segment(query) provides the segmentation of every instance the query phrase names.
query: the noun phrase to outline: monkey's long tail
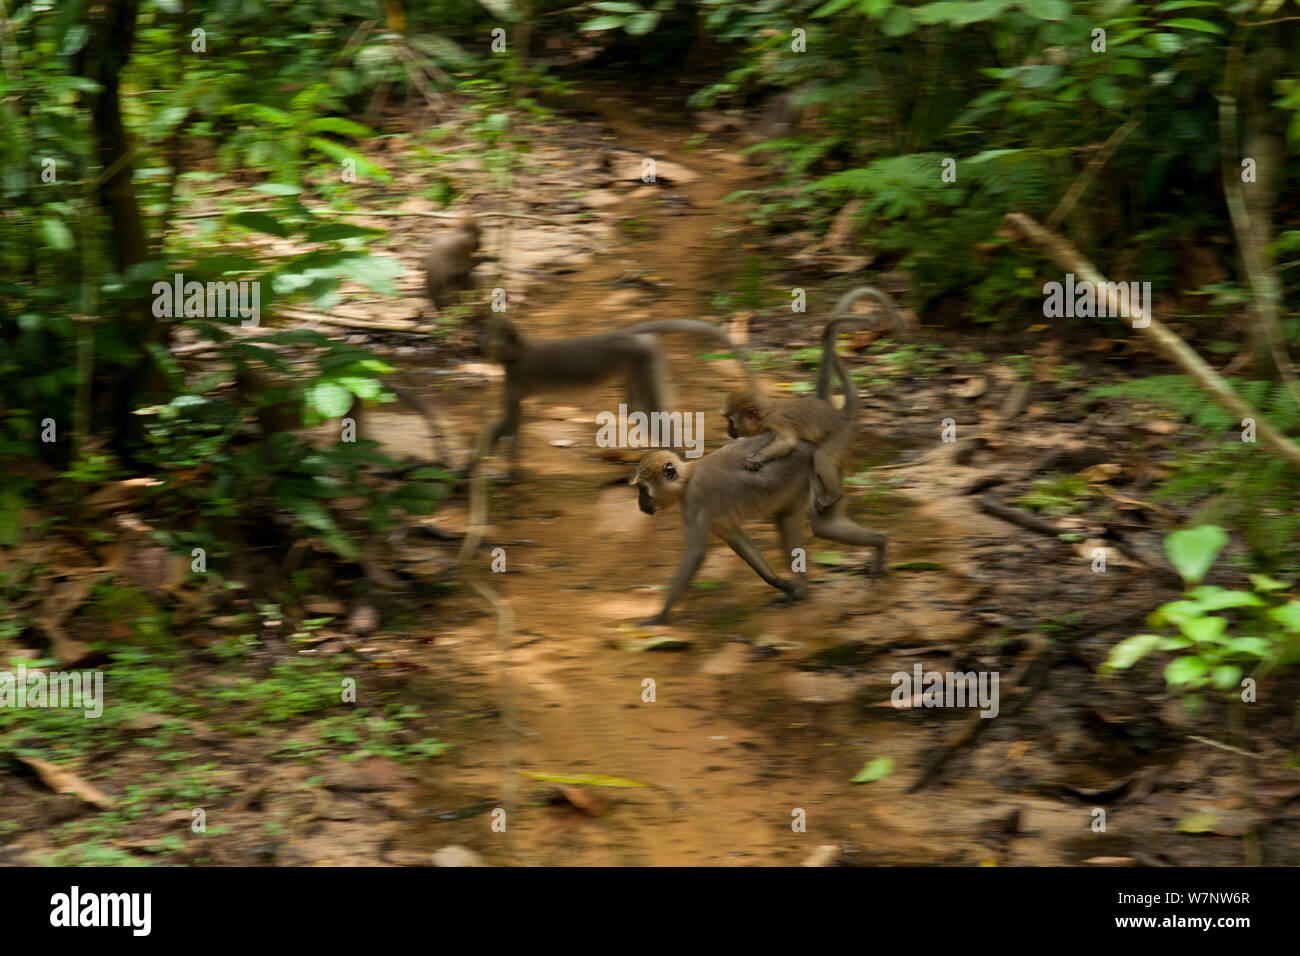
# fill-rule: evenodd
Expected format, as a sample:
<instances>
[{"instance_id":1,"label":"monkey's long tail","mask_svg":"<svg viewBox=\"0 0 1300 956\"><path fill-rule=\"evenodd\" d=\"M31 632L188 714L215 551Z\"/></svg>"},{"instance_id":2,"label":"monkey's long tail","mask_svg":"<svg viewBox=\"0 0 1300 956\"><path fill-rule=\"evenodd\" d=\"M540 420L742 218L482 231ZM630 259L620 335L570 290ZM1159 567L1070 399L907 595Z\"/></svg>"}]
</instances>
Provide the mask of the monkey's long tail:
<instances>
[{"instance_id":1,"label":"monkey's long tail","mask_svg":"<svg viewBox=\"0 0 1300 956\"><path fill-rule=\"evenodd\" d=\"M844 314L857 299L867 296L874 298L883 306L893 324L895 332L906 333L908 328L892 297L877 288L863 285L855 287L844 293L837 302L822 334L823 359L819 371L817 395L825 401L830 398L832 369L839 378L845 393L845 409L855 414L859 403L859 397L846 365L835 350L835 343L841 327L855 324L857 328L874 330L879 328L881 323L866 316L853 316Z\"/></svg>"},{"instance_id":2,"label":"monkey's long tail","mask_svg":"<svg viewBox=\"0 0 1300 956\"><path fill-rule=\"evenodd\" d=\"M734 354L745 375L748 387L753 391L757 391L757 381L746 349L727 335L722 326L694 319L667 319L643 322L627 327L622 331L640 333L686 332L708 336L721 344Z\"/></svg>"}]
</instances>

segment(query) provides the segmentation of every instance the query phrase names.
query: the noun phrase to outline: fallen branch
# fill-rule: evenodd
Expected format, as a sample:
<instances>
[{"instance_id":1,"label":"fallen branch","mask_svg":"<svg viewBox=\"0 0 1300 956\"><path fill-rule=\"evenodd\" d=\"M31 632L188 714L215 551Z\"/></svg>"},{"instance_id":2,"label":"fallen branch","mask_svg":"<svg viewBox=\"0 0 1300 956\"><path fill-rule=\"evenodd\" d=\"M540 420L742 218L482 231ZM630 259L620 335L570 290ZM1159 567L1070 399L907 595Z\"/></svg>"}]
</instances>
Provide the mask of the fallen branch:
<instances>
[{"instance_id":1,"label":"fallen branch","mask_svg":"<svg viewBox=\"0 0 1300 956\"><path fill-rule=\"evenodd\" d=\"M427 327L412 322L385 320L367 320L328 315L294 308L279 308L278 315L302 321L312 321L335 326L358 329L412 332L428 332Z\"/></svg>"},{"instance_id":2,"label":"fallen branch","mask_svg":"<svg viewBox=\"0 0 1300 956\"><path fill-rule=\"evenodd\" d=\"M1151 314L1145 326L1133 326L1154 343L1158 350L1186 373L1222 408L1241 419L1254 419L1259 438L1295 468L1300 471L1300 446L1267 423L1259 412L1242 399L1185 341ZM1038 245L1058 264L1094 285L1100 299L1104 298L1108 311L1126 320L1132 320L1127 301L1121 305L1115 284L1107 282L1094 265L1066 240L1045 228L1028 215L1012 212L1005 217L1005 222L1023 236Z\"/></svg>"},{"instance_id":3,"label":"fallen branch","mask_svg":"<svg viewBox=\"0 0 1300 956\"><path fill-rule=\"evenodd\" d=\"M1054 523L1018 509L992 498L986 496L977 499L977 504L981 511L1029 530L1055 537L1068 532Z\"/></svg>"}]
</instances>

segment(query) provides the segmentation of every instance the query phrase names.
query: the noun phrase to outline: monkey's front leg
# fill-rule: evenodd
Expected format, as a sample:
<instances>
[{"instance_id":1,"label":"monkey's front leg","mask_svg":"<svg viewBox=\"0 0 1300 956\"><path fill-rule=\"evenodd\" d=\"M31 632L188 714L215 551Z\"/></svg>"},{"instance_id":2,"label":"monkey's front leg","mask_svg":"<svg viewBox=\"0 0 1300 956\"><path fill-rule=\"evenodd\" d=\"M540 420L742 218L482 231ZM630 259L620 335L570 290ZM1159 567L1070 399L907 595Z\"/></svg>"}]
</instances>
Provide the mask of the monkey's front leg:
<instances>
[{"instance_id":1,"label":"monkey's front leg","mask_svg":"<svg viewBox=\"0 0 1300 956\"><path fill-rule=\"evenodd\" d=\"M686 550L670 588L669 594L659 614L638 623L644 626L661 625L667 623L670 609L682 594L699 569L704 559L707 548L708 528L706 524L703 528L688 526L686 530Z\"/></svg>"},{"instance_id":2,"label":"monkey's front leg","mask_svg":"<svg viewBox=\"0 0 1300 956\"><path fill-rule=\"evenodd\" d=\"M498 441L507 436L513 436L515 446L512 450L511 471L517 473L518 435L521 418L520 397L507 388L504 416L485 430L473 456L465 469L464 475L468 477L481 460L489 454ZM518 475L512 474L512 478Z\"/></svg>"},{"instance_id":3,"label":"monkey's front leg","mask_svg":"<svg viewBox=\"0 0 1300 956\"><path fill-rule=\"evenodd\" d=\"M743 464L747 470L754 471L761 469L764 464L772 460L783 457L794 451L800 439L797 433L780 430L773 430L771 440L758 451L747 456Z\"/></svg>"}]
</instances>

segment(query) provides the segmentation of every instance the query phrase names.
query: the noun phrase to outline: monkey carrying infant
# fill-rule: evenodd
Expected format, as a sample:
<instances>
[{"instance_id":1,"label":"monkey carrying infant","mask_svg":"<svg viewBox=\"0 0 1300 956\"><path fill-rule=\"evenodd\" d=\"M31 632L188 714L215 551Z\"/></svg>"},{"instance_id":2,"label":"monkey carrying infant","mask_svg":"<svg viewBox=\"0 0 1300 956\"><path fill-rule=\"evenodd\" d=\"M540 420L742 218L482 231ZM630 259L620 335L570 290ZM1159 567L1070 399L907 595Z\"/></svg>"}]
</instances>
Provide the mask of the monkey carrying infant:
<instances>
[{"instance_id":1,"label":"monkey carrying infant","mask_svg":"<svg viewBox=\"0 0 1300 956\"><path fill-rule=\"evenodd\" d=\"M873 574L883 570L888 534L864 528L849 518L842 490L842 466L849 451L859 407L858 393L842 360L834 351L839 326L858 320L841 315L857 298L870 294L882 302L900 332L904 325L890 297L865 285L851 290L840 299L822 334L823 352L816 399L769 399L752 392L732 393L725 411L730 436L739 439L696 461L686 463L670 451L654 451L643 457L630 483L639 488L639 508L650 516L676 503L681 506L687 548L661 611L643 624L666 624L670 611L702 564L710 531L714 531L767 582L798 600L806 593L806 581L790 582L775 575L753 543L739 528L745 520L768 517L776 523L785 555L802 546L805 511L814 535L847 544L874 547ZM841 410L829 403L832 370L840 380L846 396Z\"/></svg>"}]
</instances>

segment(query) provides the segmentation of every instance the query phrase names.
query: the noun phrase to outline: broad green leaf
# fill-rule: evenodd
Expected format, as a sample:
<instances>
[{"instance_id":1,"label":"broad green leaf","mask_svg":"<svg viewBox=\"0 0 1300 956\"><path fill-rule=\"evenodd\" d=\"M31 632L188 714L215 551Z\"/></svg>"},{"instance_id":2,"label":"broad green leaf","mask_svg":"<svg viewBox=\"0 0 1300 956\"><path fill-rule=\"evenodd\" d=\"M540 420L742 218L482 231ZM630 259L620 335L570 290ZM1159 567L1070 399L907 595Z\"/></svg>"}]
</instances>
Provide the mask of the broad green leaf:
<instances>
[{"instance_id":1,"label":"broad green leaf","mask_svg":"<svg viewBox=\"0 0 1300 956\"><path fill-rule=\"evenodd\" d=\"M328 116L316 118L305 124L305 130L309 132L331 132L363 139L373 138L375 133L363 124L341 117Z\"/></svg>"},{"instance_id":2,"label":"broad green leaf","mask_svg":"<svg viewBox=\"0 0 1300 956\"><path fill-rule=\"evenodd\" d=\"M1113 647L1104 666L1119 669L1127 669L1151 651L1156 649L1163 639L1160 635L1143 634L1130 637L1122 641Z\"/></svg>"},{"instance_id":3,"label":"broad green leaf","mask_svg":"<svg viewBox=\"0 0 1300 956\"><path fill-rule=\"evenodd\" d=\"M1199 19L1187 18L1176 18L1161 23L1165 27L1172 27L1219 35L1224 34L1224 28L1214 23Z\"/></svg>"},{"instance_id":4,"label":"broad green leaf","mask_svg":"<svg viewBox=\"0 0 1300 956\"><path fill-rule=\"evenodd\" d=\"M325 418L338 418L344 416L352 405L353 393L336 382L324 379L313 383L304 390L304 397L310 407Z\"/></svg>"},{"instance_id":5,"label":"broad green leaf","mask_svg":"<svg viewBox=\"0 0 1300 956\"><path fill-rule=\"evenodd\" d=\"M1227 640L1223 646L1224 651L1233 654L1247 654L1257 657L1266 658L1272 655L1275 647L1267 640L1260 637L1234 637Z\"/></svg>"},{"instance_id":6,"label":"broad green leaf","mask_svg":"<svg viewBox=\"0 0 1300 956\"><path fill-rule=\"evenodd\" d=\"M1300 601L1293 600L1288 603L1272 609L1268 612L1268 617L1279 623L1288 631L1292 633L1300 633Z\"/></svg>"},{"instance_id":7,"label":"broad green leaf","mask_svg":"<svg viewBox=\"0 0 1300 956\"><path fill-rule=\"evenodd\" d=\"M910 10L903 6L893 6L885 14L881 21L881 29L883 34L888 37L895 38L907 35L913 32L916 27L916 22Z\"/></svg>"},{"instance_id":8,"label":"broad green leaf","mask_svg":"<svg viewBox=\"0 0 1300 956\"><path fill-rule=\"evenodd\" d=\"M882 779L892 772L894 762L892 757L881 757L872 760L865 764L861 770L850 781L854 783L863 783L872 782Z\"/></svg>"},{"instance_id":9,"label":"broad green leaf","mask_svg":"<svg viewBox=\"0 0 1300 956\"><path fill-rule=\"evenodd\" d=\"M1209 586L1201 585L1188 593L1204 610L1209 611L1233 607L1254 606L1264 606L1265 602L1253 593L1243 591L1222 589L1216 586Z\"/></svg>"},{"instance_id":10,"label":"broad green leaf","mask_svg":"<svg viewBox=\"0 0 1300 956\"><path fill-rule=\"evenodd\" d=\"M290 236L290 230L276 218L264 212L242 212L233 217L235 222L246 228L270 234L282 238Z\"/></svg>"},{"instance_id":11,"label":"broad green leaf","mask_svg":"<svg viewBox=\"0 0 1300 956\"><path fill-rule=\"evenodd\" d=\"M1168 684L1173 685L1191 684L1193 686L1198 686L1204 683L1209 669L1209 663L1199 656L1184 656L1175 659L1166 667L1164 675Z\"/></svg>"},{"instance_id":12,"label":"broad green leaf","mask_svg":"<svg viewBox=\"0 0 1300 956\"><path fill-rule=\"evenodd\" d=\"M1228 622L1225 618L1214 616L1206 616L1188 619L1180 623L1180 630L1190 638L1199 643L1211 643L1219 641L1223 636Z\"/></svg>"},{"instance_id":13,"label":"broad green leaf","mask_svg":"<svg viewBox=\"0 0 1300 956\"><path fill-rule=\"evenodd\" d=\"M1221 690L1227 690L1239 685L1243 673L1240 667L1233 665L1221 665L1212 671L1212 682L1215 687Z\"/></svg>"},{"instance_id":14,"label":"broad green leaf","mask_svg":"<svg viewBox=\"0 0 1300 956\"><path fill-rule=\"evenodd\" d=\"M1249 578L1255 590L1264 593L1269 593L1279 590L1285 590L1290 585L1263 574L1250 574Z\"/></svg>"},{"instance_id":15,"label":"broad green leaf","mask_svg":"<svg viewBox=\"0 0 1300 956\"><path fill-rule=\"evenodd\" d=\"M1069 4L1064 0L1022 0L1019 4L1020 8L1029 15L1039 20L1061 20L1067 17L1069 13Z\"/></svg>"},{"instance_id":16,"label":"broad green leaf","mask_svg":"<svg viewBox=\"0 0 1300 956\"><path fill-rule=\"evenodd\" d=\"M302 188L298 186L289 184L269 182L252 187L254 191L273 196L296 196L302 193Z\"/></svg>"},{"instance_id":17,"label":"broad green leaf","mask_svg":"<svg viewBox=\"0 0 1300 956\"><path fill-rule=\"evenodd\" d=\"M59 251L65 251L73 248L74 242L72 233L62 219L55 217L43 217L40 222L40 233L44 244L50 248Z\"/></svg>"},{"instance_id":18,"label":"broad green leaf","mask_svg":"<svg viewBox=\"0 0 1300 956\"><path fill-rule=\"evenodd\" d=\"M815 19L831 15L849 6L859 2L859 0L829 0L812 12L811 17Z\"/></svg>"},{"instance_id":19,"label":"broad green leaf","mask_svg":"<svg viewBox=\"0 0 1300 956\"><path fill-rule=\"evenodd\" d=\"M595 32L621 28L626 21L626 17L615 15L610 15L592 18L579 26L580 31Z\"/></svg>"},{"instance_id":20,"label":"broad green leaf","mask_svg":"<svg viewBox=\"0 0 1300 956\"><path fill-rule=\"evenodd\" d=\"M632 16L626 27L626 32L631 35L642 35L647 34L654 30L661 18L661 14L656 10Z\"/></svg>"},{"instance_id":21,"label":"broad green leaf","mask_svg":"<svg viewBox=\"0 0 1300 956\"><path fill-rule=\"evenodd\" d=\"M371 237L379 234L379 230L345 223L327 223L310 229L306 236L308 242L325 242L346 239Z\"/></svg>"},{"instance_id":22,"label":"broad green leaf","mask_svg":"<svg viewBox=\"0 0 1300 956\"><path fill-rule=\"evenodd\" d=\"M1167 556L1183 578L1189 584L1196 584L1202 579L1228 540L1227 534L1219 527L1212 525L1205 525L1175 532L1166 537L1164 544Z\"/></svg>"}]
</instances>

